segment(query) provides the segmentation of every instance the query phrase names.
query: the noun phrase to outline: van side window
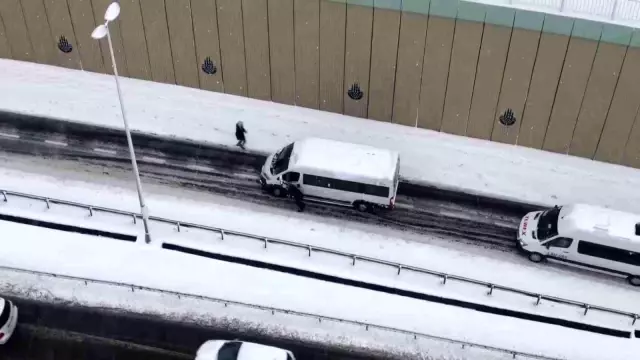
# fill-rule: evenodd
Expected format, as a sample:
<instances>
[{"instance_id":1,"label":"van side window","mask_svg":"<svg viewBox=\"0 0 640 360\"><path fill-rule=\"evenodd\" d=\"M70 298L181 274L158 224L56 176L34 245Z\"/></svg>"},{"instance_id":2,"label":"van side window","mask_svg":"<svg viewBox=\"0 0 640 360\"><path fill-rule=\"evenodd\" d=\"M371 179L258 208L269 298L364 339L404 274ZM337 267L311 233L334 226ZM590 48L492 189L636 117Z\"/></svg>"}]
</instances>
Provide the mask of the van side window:
<instances>
[{"instance_id":1,"label":"van side window","mask_svg":"<svg viewBox=\"0 0 640 360\"><path fill-rule=\"evenodd\" d=\"M632 265L636 266L640 266L640 253L638 253L626 250L603 245L593 243L581 240L578 245L578 253L586 255L600 258Z\"/></svg>"},{"instance_id":2,"label":"van side window","mask_svg":"<svg viewBox=\"0 0 640 360\"><path fill-rule=\"evenodd\" d=\"M560 237L551 241L549 244L552 247L562 248L566 248L570 247L573 241L573 239L561 237Z\"/></svg>"},{"instance_id":3,"label":"van side window","mask_svg":"<svg viewBox=\"0 0 640 360\"><path fill-rule=\"evenodd\" d=\"M358 182L337 179L319 176L305 174L303 177L303 184L307 185L327 188L344 191L369 195L383 197L389 197L390 188L383 186L365 184Z\"/></svg>"},{"instance_id":4,"label":"van side window","mask_svg":"<svg viewBox=\"0 0 640 360\"><path fill-rule=\"evenodd\" d=\"M283 180L287 182L298 182L300 178L300 173L296 172L289 172L283 175Z\"/></svg>"}]
</instances>

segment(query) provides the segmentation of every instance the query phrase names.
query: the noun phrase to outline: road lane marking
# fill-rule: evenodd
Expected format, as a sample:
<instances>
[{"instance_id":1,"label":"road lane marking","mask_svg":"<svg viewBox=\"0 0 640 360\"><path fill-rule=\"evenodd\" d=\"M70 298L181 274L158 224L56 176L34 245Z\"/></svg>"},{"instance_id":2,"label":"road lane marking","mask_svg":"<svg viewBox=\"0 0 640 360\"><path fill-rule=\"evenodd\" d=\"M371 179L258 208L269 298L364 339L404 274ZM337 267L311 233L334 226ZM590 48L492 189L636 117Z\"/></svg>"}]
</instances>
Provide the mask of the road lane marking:
<instances>
[{"instance_id":1,"label":"road lane marking","mask_svg":"<svg viewBox=\"0 0 640 360\"><path fill-rule=\"evenodd\" d=\"M17 139L21 138L20 137L19 135L11 134L0 132L0 136L5 137Z\"/></svg>"},{"instance_id":2,"label":"road lane marking","mask_svg":"<svg viewBox=\"0 0 640 360\"><path fill-rule=\"evenodd\" d=\"M53 140L45 140L44 142L48 144L60 146L68 146L68 144L67 143Z\"/></svg>"},{"instance_id":3,"label":"road lane marking","mask_svg":"<svg viewBox=\"0 0 640 360\"><path fill-rule=\"evenodd\" d=\"M154 157L144 156L143 155L142 160L153 163L160 164L165 164L167 160L163 159L156 158Z\"/></svg>"},{"instance_id":4,"label":"road lane marking","mask_svg":"<svg viewBox=\"0 0 640 360\"><path fill-rule=\"evenodd\" d=\"M96 152L104 153L113 155L117 154L117 151L113 150L98 148L96 148L92 149Z\"/></svg>"},{"instance_id":5,"label":"road lane marking","mask_svg":"<svg viewBox=\"0 0 640 360\"><path fill-rule=\"evenodd\" d=\"M191 164L189 165L187 165L187 167L193 170L199 171L212 172L214 171L214 169L209 167L199 165Z\"/></svg>"}]
</instances>

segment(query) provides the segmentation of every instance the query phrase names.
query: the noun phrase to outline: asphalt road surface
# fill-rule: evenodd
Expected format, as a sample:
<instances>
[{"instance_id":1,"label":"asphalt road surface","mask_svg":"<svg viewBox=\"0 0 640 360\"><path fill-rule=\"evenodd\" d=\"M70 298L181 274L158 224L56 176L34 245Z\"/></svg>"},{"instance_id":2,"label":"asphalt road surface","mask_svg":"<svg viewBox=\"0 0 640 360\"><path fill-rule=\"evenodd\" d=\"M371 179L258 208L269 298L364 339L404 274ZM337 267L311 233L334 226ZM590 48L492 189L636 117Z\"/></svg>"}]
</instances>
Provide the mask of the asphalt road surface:
<instances>
[{"instance_id":1,"label":"asphalt road surface","mask_svg":"<svg viewBox=\"0 0 640 360\"><path fill-rule=\"evenodd\" d=\"M522 215L531 209L518 204L506 206L492 203L484 199L458 196L404 183L400 189L397 200L397 208L390 212L382 211L374 214L359 213L352 209L317 203L308 207L308 212L313 214L412 231L423 234L441 235L482 246L508 251L513 249L518 223ZM144 135L135 135L134 140L140 171L144 181L189 188L276 207L292 207L289 200L276 198L263 192L258 185L259 169L265 159L262 155L204 146L197 144L156 138ZM21 154L54 160L70 160L92 165L99 165L115 169L129 170L131 166L126 141L120 132L102 129L90 131L83 128L69 130L69 124L52 122L64 128L39 127L34 125L18 127L0 121L0 151L10 154ZM50 124L42 121L36 125Z\"/></svg>"}]
</instances>

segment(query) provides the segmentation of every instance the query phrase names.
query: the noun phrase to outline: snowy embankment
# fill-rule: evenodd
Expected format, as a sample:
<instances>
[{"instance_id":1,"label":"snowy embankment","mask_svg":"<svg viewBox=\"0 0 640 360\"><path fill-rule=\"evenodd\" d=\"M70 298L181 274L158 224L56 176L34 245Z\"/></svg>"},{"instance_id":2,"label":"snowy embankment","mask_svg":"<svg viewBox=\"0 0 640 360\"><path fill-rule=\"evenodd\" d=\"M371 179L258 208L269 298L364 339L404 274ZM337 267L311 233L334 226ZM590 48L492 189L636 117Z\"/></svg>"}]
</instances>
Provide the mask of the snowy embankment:
<instances>
[{"instance_id":1,"label":"snowy embankment","mask_svg":"<svg viewBox=\"0 0 640 360\"><path fill-rule=\"evenodd\" d=\"M0 221L3 235L15 241L0 256L2 266L126 284L240 302L284 309L397 328L521 352L557 358L581 359L629 359L640 350L640 342L634 339L615 338L543 324L492 315L325 282L162 250L156 246L125 242L4 221ZM93 291L77 300L75 290L84 285L82 281L71 284L29 281L14 275L1 277L0 284L3 293L39 299L81 303L87 305L113 308L124 305L126 311L137 305L122 304L124 299L117 299L118 293ZM437 348L420 348L418 353L427 358L480 359L477 355L468 354L456 344L441 343ZM175 299L167 299L169 303L164 306L163 316L186 319L184 303ZM157 312L158 304L146 304L145 312ZM506 354L491 354L481 359L497 359ZM290 332L285 322L279 326ZM221 318L218 314L210 312L209 316ZM202 313L190 319L201 319ZM200 312L190 309L191 314Z\"/></svg>"},{"instance_id":2,"label":"snowy embankment","mask_svg":"<svg viewBox=\"0 0 640 360\"><path fill-rule=\"evenodd\" d=\"M122 82L126 106L132 128L138 131L230 146L235 144L234 123L242 119L249 133L247 146L250 151L271 152L295 140L310 136L317 136L371 145L399 151L401 155L401 175L407 180L448 189L547 206L566 203L583 202L640 213L640 171L624 167L530 149L472 139L385 123L176 86L129 79ZM0 109L7 111L117 128L123 128L112 76L9 60L0 60L0 91L5 95L0 98Z\"/></svg>"},{"instance_id":3,"label":"snowy embankment","mask_svg":"<svg viewBox=\"0 0 640 360\"><path fill-rule=\"evenodd\" d=\"M536 265L531 267L423 244L407 243L398 238L388 238L370 233L329 226L299 218L261 212L261 206L252 209L230 205L211 205L225 199L193 192L146 185L147 198L153 215L271 236L323 246L423 267L433 267L439 270L521 288L525 286L531 290L632 311L637 308L639 294L626 286L619 286L587 276L581 279L581 274L562 273ZM14 190L61 198L69 200L132 211L137 211L136 195L129 182L125 187L113 173L110 178L102 178L103 185L84 182L96 176L83 169L65 172L60 163L55 165L57 169L50 168L42 169L49 176L5 168L1 172L2 183ZM406 309L369 301L368 295L358 295L369 306L368 311L375 309L376 317L372 318L368 312L353 312L343 307L342 296L331 297L335 306L320 308L318 304L288 297L287 293L296 287L284 289L266 287L263 291L285 292L284 299L263 303L264 292L254 297L249 294L226 299L251 302L259 298L262 304L315 313L323 311L318 314L370 322L459 339L473 340L487 345L512 346L512 342L487 342L483 336L476 334L465 323L463 331L441 332L438 323L427 329L422 327L425 317L414 314L426 314L423 310L413 313L414 321L408 323L406 318L397 314L397 309ZM95 269L85 272L84 264L91 264L91 260L74 261L85 256L73 255L67 260L57 256L43 262L40 257L50 257L51 249L22 241L23 246L15 246L11 252L0 254L0 264L42 271L87 277L91 274L104 274L99 279L128 282L137 277L114 279L108 272L102 273ZM79 223L95 225L99 223L105 228L113 225L113 231L131 233L133 227L129 218L113 217L96 212L91 219L83 209L72 210L54 204L48 211L45 203L24 202L17 205L13 197L0 208L17 213L45 213L51 219L81 219ZM170 238L174 242L190 243L202 247L215 246L217 251L227 251L252 256L258 254L255 246L229 239L223 243L210 234L181 232L178 237L173 227L154 226L152 230L157 236ZM272 256L280 261L335 271L338 265L342 272L347 272L345 264L329 263L332 268L326 268L328 258L319 257L303 263L298 254L268 251L256 256ZM364 269L358 267L350 274L380 281L393 281L389 275L368 267ZM468 310L392 296L410 302L456 309L457 316L464 319ZM489 324L522 320L494 316L470 311L488 317L482 328ZM161 273L153 273L154 283L135 283L153 287L165 280ZM398 286L413 284L419 279L409 278L395 280ZM219 263L212 260L179 254L200 263ZM507 305L511 299L497 294L489 301L504 301ZM326 299L327 294L308 293L310 299ZM462 296L470 296L468 289L453 288ZM529 329L528 324L547 326L542 324L525 321L519 327ZM189 291L210 291L206 285L202 288L195 286ZM506 328L499 328L492 336L505 332L512 333ZM167 290L184 291L189 289L159 287ZM58 242L48 239L49 246L58 247ZM32 254L34 248L42 249L43 253ZM629 343L619 343L621 347L636 346ZM550 325L551 329L572 330ZM191 274L210 274L202 270ZM31 164L23 164L29 169L36 168ZM216 292L208 296L224 297ZM137 274L136 269L122 269ZM369 290L349 289L365 293ZM55 250L56 254L71 251ZM525 350L518 345L512 349ZM589 333L578 332L578 337ZM386 322L377 322L382 316ZM90 247L94 240L85 243ZM412 317L403 310L404 316ZM434 320L427 315L429 323ZM216 279L215 292L219 285ZM96 255L102 252L94 249ZM334 286L341 285L320 282ZM197 279L189 279L188 284ZM548 341L543 342L545 349ZM114 264L115 269L122 268ZM391 295L376 293L381 296ZM263 211L274 211L270 208Z\"/></svg>"}]
</instances>

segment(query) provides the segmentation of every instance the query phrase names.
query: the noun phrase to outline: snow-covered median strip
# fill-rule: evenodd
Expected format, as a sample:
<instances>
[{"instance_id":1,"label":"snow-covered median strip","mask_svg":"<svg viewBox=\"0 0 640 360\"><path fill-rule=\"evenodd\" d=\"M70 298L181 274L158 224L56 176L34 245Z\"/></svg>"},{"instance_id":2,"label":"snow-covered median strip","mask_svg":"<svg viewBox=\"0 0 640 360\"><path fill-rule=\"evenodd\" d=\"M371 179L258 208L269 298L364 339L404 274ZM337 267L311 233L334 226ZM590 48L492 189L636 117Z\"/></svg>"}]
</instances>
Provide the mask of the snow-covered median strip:
<instances>
[{"instance_id":1,"label":"snow-covered median strip","mask_svg":"<svg viewBox=\"0 0 640 360\"><path fill-rule=\"evenodd\" d=\"M276 308L142 287L130 284L94 280L25 270L0 267L0 294L72 306L95 307L162 317L168 320L189 323L243 333L259 334L271 337L279 337L336 347L399 356L408 359L425 359L425 354L455 354L455 359L467 358L477 360L503 359L513 354L522 359L542 359L546 357L530 356L497 348L488 348L482 345L455 341L425 334L393 328Z\"/></svg>"},{"instance_id":2,"label":"snow-covered median strip","mask_svg":"<svg viewBox=\"0 0 640 360\"><path fill-rule=\"evenodd\" d=\"M563 299L552 300L545 294L531 294L518 289L506 288L498 284L483 283L473 279L463 279L450 273L443 276L427 269L410 267L400 263L392 263L326 248L318 248L307 244L267 238L256 234L241 234L223 229L213 229L195 224L186 224L168 219L151 223L154 228L160 224L173 226L175 230L165 228L161 235L155 232L155 241L168 249L200 253L204 256L221 257L249 262L259 267L285 267L279 271L298 274L302 271L308 276L325 279L330 276L337 283L356 282L350 286L379 287L378 291L392 291L399 289L398 295L431 301L449 303L454 302L459 306L517 317L527 314L540 316L535 321L549 321L545 318L565 320L572 323L563 326L575 326L579 323L627 332L640 329L640 322L634 321L640 316L630 313L623 313L610 309L599 309L590 304L577 303ZM133 234L133 214L120 214L115 210L93 208L89 205L66 204L62 201L51 199L35 199L28 195L18 194L0 189L7 202L0 209L0 219L10 216L68 225L77 225L97 228L115 233ZM35 211L26 209L36 209L46 202L46 211ZM70 215L72 211L83 209L84 213ZM608 331L604 329L589 328L589 331ZM138 234L142 234L142 228L137 224ZM109 229L110 221L115 223Z\"/></svg>"},{"instance_id":3,"label":"snow-covered median strip","mask_svg":"<svg viewBox=\"0 0 640 360\"><path fill-rule=\"evenodd\" d=\"M398 151L401 157L401 175L406 179L444 188L506 199L545 205L581 202L640 213L640 171L634 169L520 147L460 137L441 133L233 96L170 85L123 78L122 88L131 127L138 131L230 146L235 146L234 126L237 121L243 121L248 131L248 150L271 152L295 140L315 136L370 145ZM0 60L0 90L4 95L0 100L1 110L122 129L114 82L111 76L9 60Z\"/></svg>"}]
</instances>

